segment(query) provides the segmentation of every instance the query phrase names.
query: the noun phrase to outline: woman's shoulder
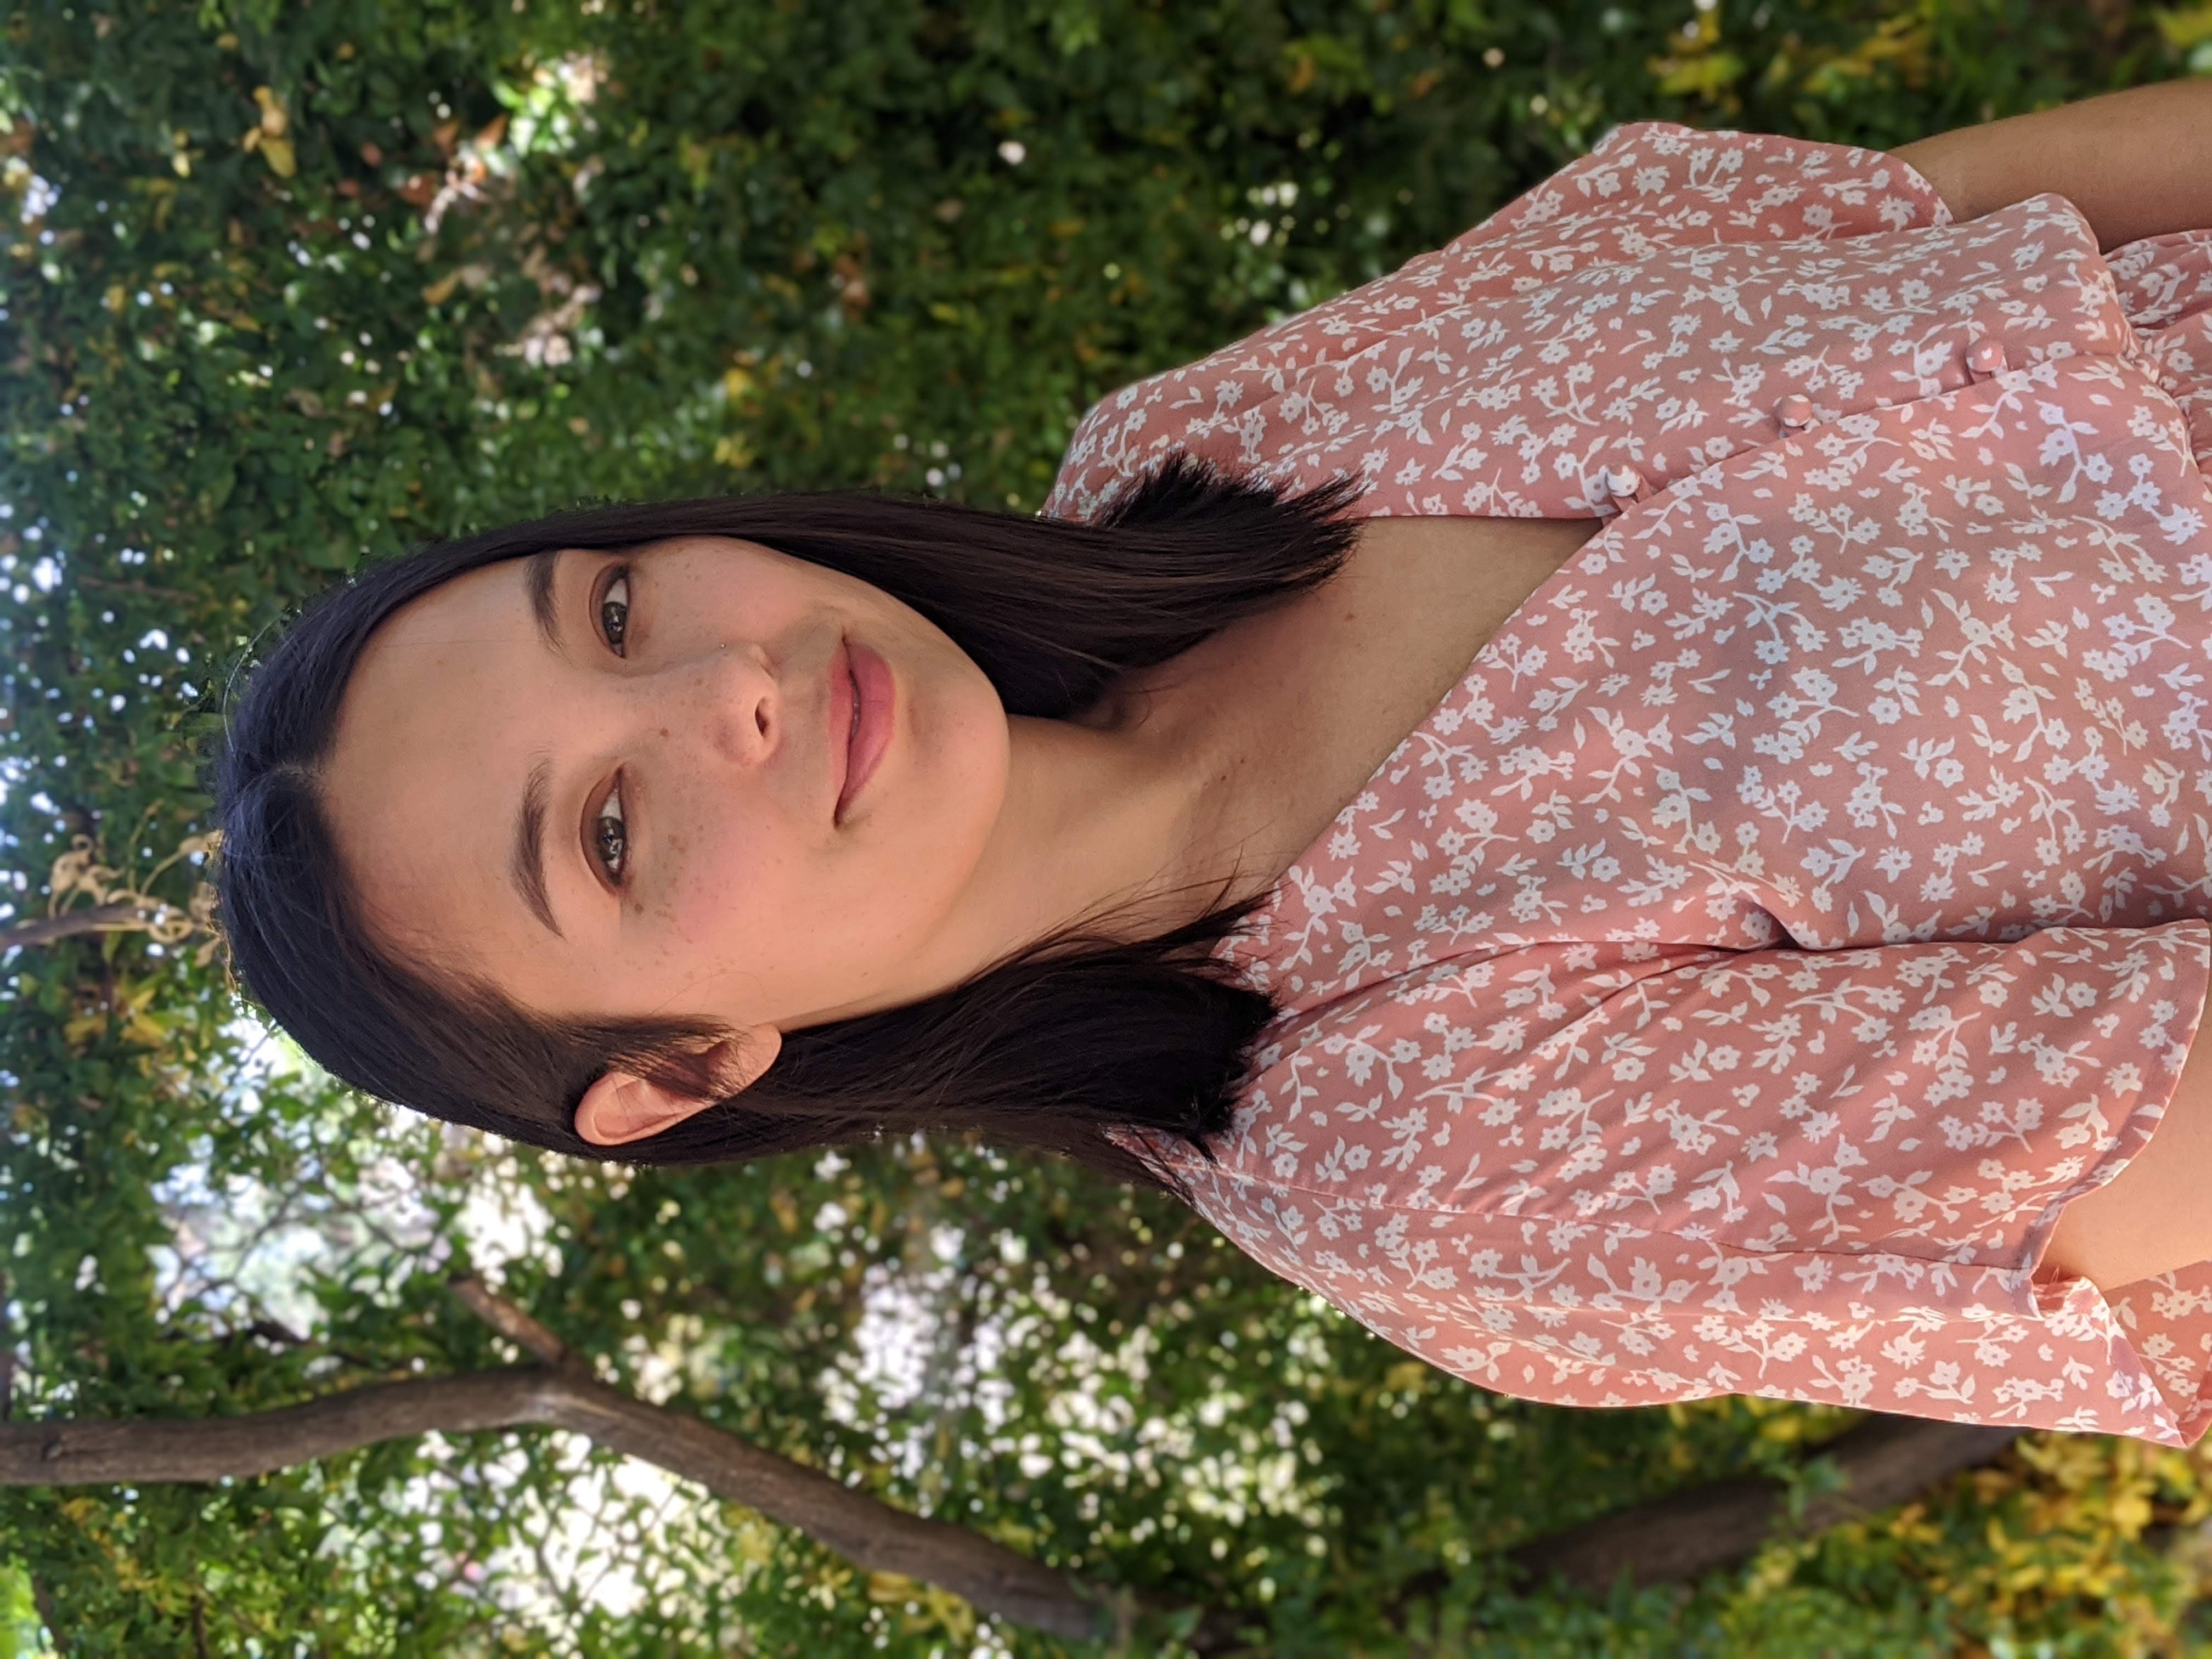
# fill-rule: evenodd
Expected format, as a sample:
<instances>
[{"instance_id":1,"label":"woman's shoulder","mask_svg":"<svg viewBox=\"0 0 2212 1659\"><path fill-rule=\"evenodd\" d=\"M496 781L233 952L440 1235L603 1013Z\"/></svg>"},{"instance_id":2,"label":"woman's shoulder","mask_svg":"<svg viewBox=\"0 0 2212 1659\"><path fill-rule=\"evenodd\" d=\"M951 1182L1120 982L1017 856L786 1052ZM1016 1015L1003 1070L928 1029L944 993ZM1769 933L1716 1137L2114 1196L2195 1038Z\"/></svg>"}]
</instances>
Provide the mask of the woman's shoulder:
<instances>
[{"instance_id":1,"label":"woman's shoulder","mask_svg":"<svg viewBox=\"0 0 2212 1659\"><path fill-rule=\"evenodd\" d=\"M1849 238L1941 227L1952 222L1940 193L1907 162L1875 149L1778 135L1644 119L1613 127L1590 149L1449 242L1332 299L1269 324L1194 361L1146 376L1097 400L1077 423L1044 513L1083 520L1104 509L1131 481L1179 448L1223 464L1248 465L1320 417L1315 378L1350 373L1355 358L1395 385L1401 369L1382 360L1455 316L1462 336L1491 335L1488 352L1463 357L1469 367L1510 348L1544 309L1543 295L1596 265L1638 266L1671 248Z\"/></svg>"},{"instance_id":2,"label":"woman's shoulder","mask_svg":"<svg viewBox=\"0 0 2212 1659\"><path fill-rule=\"evenodd\" d=\"M1854 236L1948 225L1953 218L1938 190L1909 163L1884 151L1811 138L1728 128L1702 129L1665 119L1628 122L1611 129L1589 150L1449 245L1448 252L1536 234L1595 233L1608 257L1633 260L1680 242L1781 241Z\"/></svg>"}]
</instances>

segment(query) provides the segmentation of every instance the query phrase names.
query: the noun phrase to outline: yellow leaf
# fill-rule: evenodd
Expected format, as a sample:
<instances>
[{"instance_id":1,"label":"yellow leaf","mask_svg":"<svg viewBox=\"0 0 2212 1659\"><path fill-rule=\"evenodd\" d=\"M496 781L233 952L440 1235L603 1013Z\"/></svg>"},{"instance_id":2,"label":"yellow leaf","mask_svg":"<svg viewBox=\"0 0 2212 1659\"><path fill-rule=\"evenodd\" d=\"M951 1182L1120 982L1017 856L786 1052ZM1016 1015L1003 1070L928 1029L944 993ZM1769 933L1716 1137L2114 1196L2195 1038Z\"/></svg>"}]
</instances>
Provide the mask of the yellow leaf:
<instances>
[{"instance_id":1,"label":"yellow leaf","mask_svg":"<svg viewBox=\"0 0 2212 1659\"><path fill-rule=\"evenodd\" d=\"M260 127L270 137L282 137L287 129L288 118L270 87L261 86L255 89L253 97L260 111Z\"/></svg>"},{"instance_id":2,"label":"yellow leaf","mask_svg":"<svg viewBox=\"0 0 2212 1659\"><path fill-rule=\"evenodd\" d=\"M2200 43L2212 39L2212 3L2191 9L2178 10L2154 9L2153 15L2160 33L2173 50L2185 52Z\"/></svg>"},{"instance_id":3,"label":"yellow leaf","mask_svg":"<svg viewBox=\"0 0 2212 1659\"><path fill-rule=\"evenodd\" d=\"M923 1588L922 1599L929 1616L957 1640L965 1641L972 1632L975 1621L975 1609L967 1601L939 1586L930 1585Z\"/></svg>"},{"instance_id":4,"label":"yellow leaf","mask_svg":"<svg viewBox=\"0 0 2212 1659\"><path fill-rule=\"evenodd\" d=\"M1653 65L1655 72L1662 71L1657 89L1664 93L1679 95L1693 94L1709 98L1715 97L1741 76L1745 67L1743 60L1732 52L1722 51L1686 61L1663 60Z\"/></svg>"},{"instance_id":5,"label":"yellow leaf","mask_svg":"<svg viewBox=\"0 0 2212 1659\"><path fill-rule=\"evenodd\" d=\"M750 466L757 458L742 436L736 434L727 434L717 441L714 453L714 459L720 464L739 470Z\"/></svg>"},{"instance_id":6,"label":"yellow leaf","mask_svg":"<svg viewBox=\"0 0 2212 1659\"><path fill-rule=\"evenodd\" d=\"M434 283L424 287L422 291L422 297L426 302L433 306L442 304L452 294L461 280L459 272L457 269Z\"/></svg>"},{"instance_id":7,"label":"yellow leaf","mask_svg":"<svg viewBox=\"0 0 2212 1659\"><path fill-rule=\"evenodd\" d=\"M2116 1498L2111 1506L2111 1524L2124 1536L2131 1540L2138 1536L2152 1517L2152 1508L2148 1498L2141 1492L2130 1492Z\"/></svg>"},{"instance_id":8,"label":"yellow leaf","mask_svg":"<svg viewBox=\"0 0 2212 1659\"><path fill-rule=\"evenodd\" d=\"M1383 1387L1387 1391L1409 1393L1419 1390L1429 1373L1431 1368L1420 1361L1407 1361L1392 1365L1383 1377Z\"/></svg>"},{"instance_id":9,"label":"yellow leaf","mask_svg":"<svg viewBox=\"0 0 2212 1659\"><path fill-rule=\"evenodd\" d=\"M107 1016L102 1012L84 1016L65 1022L62 1030L65 1042L74 1050L81 1050L82 1045L96 1032L104 1029L107 1022Z\"/></svg>"},{"instance_id":10,"label":"yellow leaf","mask_svg":"<svg viewBox=\"0 0 2212 1659\"><path fill-rule=\"evenodd\" d=\"M104 304L110 312L121 313L128 303L126 291L122 284L110 284L104 295Z\"/></svg>"},{"instance_id":11,"label":"yellow leaf","mask_svg":"<svg viewBox=\"0 0 2212 1659\"><path fill-rule=\"evenodd\" d=\"M142 1015L134 1018L125 1026L123 1035L126 1040L148 1048L160 1047L167 1041L167 1032L165 1027L150 1018Z\"/></svg>"},{"instance_id":12,"label":"yellow leaf","mask_svg":"<svg viewBox=\"0 0 2212 1659\"><path fill-rule=\"evenodd\" d=\"M279 137L271 137L265 139L261 147L262 153L271 168L279 177L289 179L296 173L296 162L291 141Z\"/></svg>"},{"instance_id":13,"label":"yellow leaf","mask_svg":"<svg viewBox=\"0 0 2212 1659\"><path fill-rule=\"evenodd\" d=\"M775 1528L756 1512L737 1504L728 1504L724 1507L724 1518L732 1528L732 1542L734 1553L750 1566L761 1566L775 1554L776 1538Z\"/></svg>"}]
</instances>

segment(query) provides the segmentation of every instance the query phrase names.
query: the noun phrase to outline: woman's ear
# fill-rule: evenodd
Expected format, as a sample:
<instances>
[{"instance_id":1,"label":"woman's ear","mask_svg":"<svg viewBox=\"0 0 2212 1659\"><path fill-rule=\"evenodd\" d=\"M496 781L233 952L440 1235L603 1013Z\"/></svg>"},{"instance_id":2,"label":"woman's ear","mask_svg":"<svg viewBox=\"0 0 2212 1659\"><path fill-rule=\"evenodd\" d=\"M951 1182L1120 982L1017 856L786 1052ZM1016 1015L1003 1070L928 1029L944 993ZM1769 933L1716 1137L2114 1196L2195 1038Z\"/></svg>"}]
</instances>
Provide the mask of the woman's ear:
<instances>
[{"instance_id":1,"label":"woman's ear","mask_svg":"<svg viewBox=\"0 0 2212 1659\"><path fill-rule=\"evenodd\" d=\"M702 1097L679 1092L631 1073L617 1070L603 1074L587 1088L575 1111L574 1131L580 1138L594 1146L616 1146L642 1139L660 1133L732 1094L744 1091L765 1072L781 1050L781 1031L765 1024L716 1043L700 1055L717 1080L717 1091Z\"/></svg>"}]
</instances>

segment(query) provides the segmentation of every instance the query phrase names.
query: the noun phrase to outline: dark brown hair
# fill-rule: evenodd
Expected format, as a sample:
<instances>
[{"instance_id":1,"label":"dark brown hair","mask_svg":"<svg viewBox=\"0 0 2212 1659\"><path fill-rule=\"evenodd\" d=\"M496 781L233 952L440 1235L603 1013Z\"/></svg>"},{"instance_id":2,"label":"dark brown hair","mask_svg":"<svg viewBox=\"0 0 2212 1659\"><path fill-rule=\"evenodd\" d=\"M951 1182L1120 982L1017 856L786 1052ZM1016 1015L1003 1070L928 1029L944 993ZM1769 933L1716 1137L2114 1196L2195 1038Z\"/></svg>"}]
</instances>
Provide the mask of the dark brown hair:
<instances>
[{"instance_id":1,"label":"dark brown hair","mask_svg":"<svg viewBox=\"0 0 2212 1659\"><path fill-rule=\"evenodd\" d=\"M1340 569L1354 532L1341 515L1358 489L1343 479L1294 497L1177 456L1086 524L860 492L797 493L592 507L425 547L352 577L309 605L252 675L214 767L222 841L214 878L234 968L248 989L319 1064L362 1091L448 1120L579 1157L655 1164L723 1161L923 1130L976 1130L990 1141L1062 1152L1122 1178L1161 1185L1150 1168L1103 1136L1109 1126L1139 1126L1205 1146L1227 1123L1251 1042L1277 1010L1206 951L1265 901L1257 896L1144 943L1115 942L1086 927L1040 940L949 992L915 1005L788 1033L775 1063L744 1091L612 1154L574 1133L573 1114L586 1085L617 1065L699 1097L714 1092L694 1052L722 1032L693 1019L551 1020L527 1012L478 978L427 972L376 947L343 878L318 788L346 683L368 638L396 610L456 574L551 548L617 549L688 534L736 537L861 578L923 614L975 659L1012 714L1060 719L1085 709L1119 674L1169 660L1229 624L1322 586Z\"/></svg>"}]
</instances>

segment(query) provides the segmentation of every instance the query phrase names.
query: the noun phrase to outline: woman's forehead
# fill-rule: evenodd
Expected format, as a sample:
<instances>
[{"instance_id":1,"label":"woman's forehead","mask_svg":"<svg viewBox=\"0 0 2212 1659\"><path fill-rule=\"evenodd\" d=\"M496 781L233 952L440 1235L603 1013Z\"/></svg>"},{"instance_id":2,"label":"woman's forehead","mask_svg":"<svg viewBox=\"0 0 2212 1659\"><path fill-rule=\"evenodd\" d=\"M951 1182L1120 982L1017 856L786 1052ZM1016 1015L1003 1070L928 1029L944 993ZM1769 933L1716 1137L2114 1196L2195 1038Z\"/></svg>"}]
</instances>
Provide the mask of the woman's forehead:
<instances>
[{"instance_id":1,"label":"woman's forehead","mask_svg":"<svg viewBox=\"0 0 2212 1659\"><path fill-rule=\"evenodd\" d=\"M491 629L502 621L528 623L528 614L524 581L528 559L518 558L497 561L451 577L400 605L372 632L356 665L355 681L373 656L440 641L459 628L477 631Z\"/></svg>"},{"instance_id":2,"label":"woman's forehead","mask_svg":"<svg viewBox=\"0 0 2212 1659\"><path fill-rule=\"evenodd\" d=\"M635 544L623 549L563 550L562 557L592 557L669 558L696 554L722 558L741 552L776 559L786 556L760 544L722 534L687 533Z\"/></svg>"},{"instance_id":3,"label":"woman's forehead","mask_svg":"<svg viewBox=\"0 0 2212 1659\"><path fill-rule=\"evenodd\" d=\"M498 875L495 826L511 817L527 772L529 748L556 714L545 672L550 661L531 620L516 562L502 562L455 578L394 612L365 644L343 696L320 783L334 837L362 891L403 926L471 902Z\"/></svg>"}]
</instances>

